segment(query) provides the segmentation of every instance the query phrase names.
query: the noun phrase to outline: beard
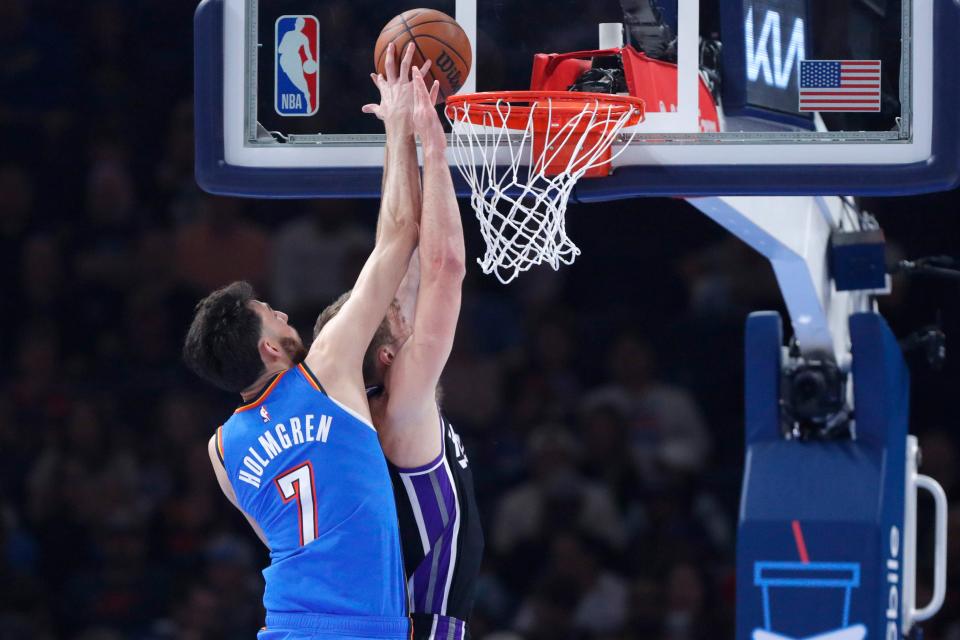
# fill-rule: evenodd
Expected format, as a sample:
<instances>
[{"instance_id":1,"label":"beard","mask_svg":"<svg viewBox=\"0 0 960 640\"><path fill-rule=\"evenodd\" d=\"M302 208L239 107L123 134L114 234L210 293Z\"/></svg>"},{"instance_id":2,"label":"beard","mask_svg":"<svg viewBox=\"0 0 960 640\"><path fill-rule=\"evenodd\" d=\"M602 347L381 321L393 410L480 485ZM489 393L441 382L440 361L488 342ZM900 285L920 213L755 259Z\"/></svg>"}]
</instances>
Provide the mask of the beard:
<instances>
[{"instance_id":1,"label":"beard","mask_svg":"<svg viewBox=\"0 0 960 640\"><path fill-rule=\"evenodd\" d=\"M290 337L280 339L280 346L291 360L294 365L298 365L304 361L308 353L300 338L288 338Z\"/></svg>"}]
</instances>

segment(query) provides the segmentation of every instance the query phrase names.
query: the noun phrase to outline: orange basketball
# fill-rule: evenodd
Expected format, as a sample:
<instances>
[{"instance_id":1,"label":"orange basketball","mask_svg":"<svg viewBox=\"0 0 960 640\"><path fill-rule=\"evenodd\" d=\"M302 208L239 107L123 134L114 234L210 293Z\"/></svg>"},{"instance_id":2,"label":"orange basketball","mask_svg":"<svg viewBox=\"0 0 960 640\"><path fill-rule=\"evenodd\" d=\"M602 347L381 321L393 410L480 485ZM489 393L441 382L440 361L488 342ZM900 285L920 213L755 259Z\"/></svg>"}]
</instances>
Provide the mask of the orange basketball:
<instances>
[{"instance_id":1,"label":"orange basketball","mask_svg":"<svg viewBox=\"0 0 960 640\"><path fill-rule=\"evenodd\" d=\"M378 38L375 46L374 59L377 72L385 75L386 50L391 41L395 44L398 60L407 45L412 41L415 47L413 65L421 67L427 59L432 61L426 80L429 87L434 79L439 81L439 102L445 101L446 97L455 93L461 88L471 69L472 53L470 41L461 26L450 16L432 9L421 8L408 10L389 21Z\"/></svg>"}]
</instances>

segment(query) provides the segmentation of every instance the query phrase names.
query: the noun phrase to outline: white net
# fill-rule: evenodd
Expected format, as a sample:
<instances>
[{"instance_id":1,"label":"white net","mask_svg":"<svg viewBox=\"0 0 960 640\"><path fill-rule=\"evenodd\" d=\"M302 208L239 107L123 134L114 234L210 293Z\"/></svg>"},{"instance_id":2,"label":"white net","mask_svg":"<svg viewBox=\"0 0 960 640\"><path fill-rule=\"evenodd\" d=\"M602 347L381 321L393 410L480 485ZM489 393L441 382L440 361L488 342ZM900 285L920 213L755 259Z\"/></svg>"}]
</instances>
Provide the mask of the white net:
<instances>
[{"instance_id":1,"label":"white net","mask_svg":"<svg viewBox=\"0 0 960 640\"><path fill-rule=\"evenodd\" d=\"M568 102L562 109L554 107L554 99L548 97L522 101L524 106L512 105L508 94L472 111L470 100L448 105L446 112L451 123L454 156L461 174L472 188L471 205L479 221L486 248L483 258L478 260L485 274L493 274L505 285L533 266L545 263L557 271L561 263L570 265L581 252L566 234L565 213L570 195L577 181L591 169L608 165L633 140L636 130L623 141L623 145L614 155L611 148L621 130L642 118L642 107L610 103L598 98L577 100L575 107L581 111L571 111Z\"/></svg>"}]
</instances>

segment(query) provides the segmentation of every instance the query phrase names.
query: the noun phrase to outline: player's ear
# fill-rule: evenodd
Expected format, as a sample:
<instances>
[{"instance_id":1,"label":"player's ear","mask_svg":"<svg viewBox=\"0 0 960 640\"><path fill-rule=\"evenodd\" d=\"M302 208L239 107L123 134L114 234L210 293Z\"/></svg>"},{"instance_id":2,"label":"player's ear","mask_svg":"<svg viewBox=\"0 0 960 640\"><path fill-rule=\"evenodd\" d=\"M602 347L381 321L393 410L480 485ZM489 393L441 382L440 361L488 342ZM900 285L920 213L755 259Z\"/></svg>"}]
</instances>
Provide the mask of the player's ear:
<instances>
[{"instance_id":1,"label":"player's ear","mask_svg":"<svg viewBox=\"0 0 960 640\"><path fill-rule=\"evenodd\" d=\"M388 345L383 345L378 350L378 358L381 363L386 366L389 366L393 364L396 355L392 347Z\"/></svg>"},{"instance_id":2,"label":"player's ear","mask_svg":"<svg viewBox=\"0 0 960 640\"><path fill-rule=\"evenodd\" d=\"M279 345L273 341L261 336L258 342L258 351L261 357L264 362L269 362L277 358L283 354L283 352Z\"/></svg>"}]
</instances>

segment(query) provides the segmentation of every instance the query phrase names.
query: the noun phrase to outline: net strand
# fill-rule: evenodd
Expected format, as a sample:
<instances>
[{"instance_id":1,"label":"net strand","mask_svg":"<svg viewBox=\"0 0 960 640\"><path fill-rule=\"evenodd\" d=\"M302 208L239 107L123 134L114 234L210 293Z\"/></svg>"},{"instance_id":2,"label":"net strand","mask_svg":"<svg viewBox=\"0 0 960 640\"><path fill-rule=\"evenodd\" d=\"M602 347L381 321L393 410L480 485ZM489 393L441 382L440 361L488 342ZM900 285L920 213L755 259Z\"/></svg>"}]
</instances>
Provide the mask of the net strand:
<instances>
[{"instance_id":1,"label":"net strand","mask_svg":"<svg viewBox=\"0 0 960 640\"><path fill-rule=\"evenodd\" d=\"M586 102L579 113L554 124L556 116L552 99L547 98L545 107L537 100L530 106L523 130L509 128L514 105L500 97L492 109L481 110L479 118L470 112L471 102L464 102L446 114L452 125L454 158L461 175L471 188L471 203L486 245L484 256L477 260L485 274L494 274L504 285L534 266L547 263L556 271L562 264L571 265L581 251L566 234L565 210L577 180L590 169L610 163L623 152L637 134L635 129L620 149L606 157L620 132L635 115L633 108L616 112L613 104L601 108L600 101ZM573 148L565 167L554 177L545 174L566 149ZM545 109L547 126L544 133L535 132L535 125ZM534 135L544 135L543 147L536 153Z\"/></svg>"}]
</instances>

